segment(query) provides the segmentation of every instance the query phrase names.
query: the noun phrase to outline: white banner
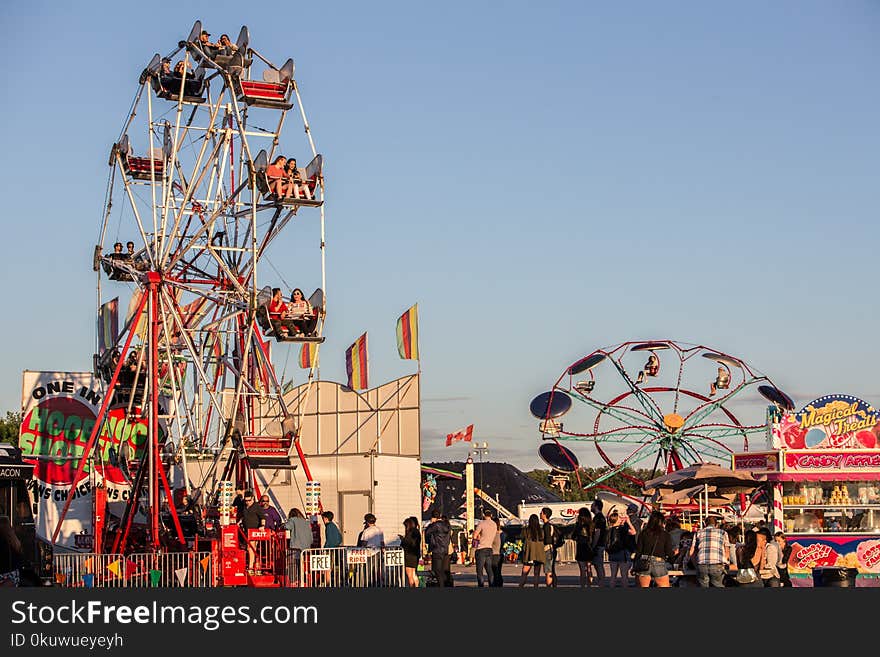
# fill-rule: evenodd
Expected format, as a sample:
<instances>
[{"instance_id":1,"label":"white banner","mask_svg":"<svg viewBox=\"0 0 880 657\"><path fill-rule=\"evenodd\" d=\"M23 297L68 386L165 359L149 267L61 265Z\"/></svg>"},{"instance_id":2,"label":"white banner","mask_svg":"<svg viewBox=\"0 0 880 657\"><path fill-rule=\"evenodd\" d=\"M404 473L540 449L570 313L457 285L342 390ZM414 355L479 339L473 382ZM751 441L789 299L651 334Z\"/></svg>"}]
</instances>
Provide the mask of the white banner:
<instances>
[{"instance_id":1,"label":"white banner","mask_svg":"<svg viewBox=\"0 0 880 657\"><path fill-rule=\"evenodd\" d=\"M55 545L71 550L89 551L92 546L92 487L103 486L107 491L107 498L112 513L116 503L126 501L130 493L130 481L124 463L121 468L112 464L120 453L137 458L147 441L147 426L145 420L128 421L125 407L110 409L92 453L93 461L86 466L77 482L72 481L93 428L103 400L101 382L88 372L50 372L24 371L23 376L22 399L23 418L19 439L23 459L35 464L33 477L28 486L38 507L35 523L37 535L49 543L68 497L73 496Z\"/></svg>"}]
</instances>

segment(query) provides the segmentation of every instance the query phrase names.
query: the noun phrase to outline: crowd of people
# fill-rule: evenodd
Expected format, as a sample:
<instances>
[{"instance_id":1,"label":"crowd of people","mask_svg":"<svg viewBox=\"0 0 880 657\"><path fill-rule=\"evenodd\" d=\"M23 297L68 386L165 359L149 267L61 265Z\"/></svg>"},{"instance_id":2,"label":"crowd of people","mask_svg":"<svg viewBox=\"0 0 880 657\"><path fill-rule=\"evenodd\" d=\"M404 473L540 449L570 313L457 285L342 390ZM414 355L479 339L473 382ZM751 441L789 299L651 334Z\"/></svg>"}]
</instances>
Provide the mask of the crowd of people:
<instances>
[{"instance_id":1,"label":"crowd of people","mask_svg":"<svg viewBox=\"0 0 880 657\"><path fill-rule=\"evenodd\" d=\"M560 551L568 540L574 542L574 558L579 568L579 587L666 587L687 582L700 587L774 587L791 586L787 565L792 550L782 532L771 533L762 521L742 533L739 524L721 527L720 516L710 513L695 531L683 530L679 518L653 509L644 519L634 503L621 510L613 506L606 518L603 500L595 499L589 507L581 507L574 522L565 526L551 521L552 510L547 507L530 516L519 532L522 547L519 553L520 570L517 586L554 587L558 585L557 564ZM399 544L403 551L406 586L420 587L419 571L422 566L429 586L452 587L451 563L455 552L452 527L448 518L435 508L425 528L416 516L404 518L402 531L391 544ZM252 492L239 490L240 521L243 529L263 527L289 531L290 548L342 547L342 536L329 510L322 513L325 541L321 546L314 529L298 508L292 508L284 521L264 494L256 505ZM503 545L508 533L490 508L485 508L469 539L468 560L475 568L477 587L503 587ZM373 513L367 513L356 547L385 548L386 538Z\"/></svg>"},{"instance_id":2,"label":"crowd of people","mask_svg":"<svg viewBox=\"0 0 880 657\"><path fill-rule=\"evenodd\" d=\"M545 571L544 585L551 587L556 586L556 563L559 550L567 539L575 544L575 557L580 573L580 587L631 587L630 575L635 586L665 588L673 585L672 573L678 585L696 585L702 587L786 587L792 585L787 569L791 549L783 532L771 533L763 521L743 532L736 523L722 528L720 515L708 514L700 527L692 531L684 531L677 516L653 510L643 520L636 505L631 503L624 512L613 508L607 517L602 513L603 503L597 498L590 507L581 507L572 526L557 526L550 522L550 508L543 509L540 515L532 514L522 532L521 571L520 587L525 586L531 572L535 588L541 585L540 572Z\"/></svg>"}]
</instances>

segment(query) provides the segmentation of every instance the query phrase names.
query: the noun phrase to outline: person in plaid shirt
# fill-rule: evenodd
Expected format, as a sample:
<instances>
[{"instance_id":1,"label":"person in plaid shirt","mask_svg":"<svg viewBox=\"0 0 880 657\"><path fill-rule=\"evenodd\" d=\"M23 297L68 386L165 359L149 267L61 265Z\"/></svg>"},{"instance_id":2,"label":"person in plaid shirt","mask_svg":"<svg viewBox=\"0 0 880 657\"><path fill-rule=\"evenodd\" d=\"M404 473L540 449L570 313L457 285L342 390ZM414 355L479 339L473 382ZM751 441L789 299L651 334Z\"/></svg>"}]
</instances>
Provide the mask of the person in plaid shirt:
<instances>
[{"instance_id":1,"label":"person in plaid shirt","mask_svg":"<svg viewBox=\"0 0 880 657\"><path fill-rule=\"evenodd\" d=\"M730 562L730 542L726 532L717 527L719 517L715 515L707 515L705 526L696 533L690 547L689 556L693 559L697 569L697 580L700 587L723 587L724 566Z\"/></svg>"}]
</instances>

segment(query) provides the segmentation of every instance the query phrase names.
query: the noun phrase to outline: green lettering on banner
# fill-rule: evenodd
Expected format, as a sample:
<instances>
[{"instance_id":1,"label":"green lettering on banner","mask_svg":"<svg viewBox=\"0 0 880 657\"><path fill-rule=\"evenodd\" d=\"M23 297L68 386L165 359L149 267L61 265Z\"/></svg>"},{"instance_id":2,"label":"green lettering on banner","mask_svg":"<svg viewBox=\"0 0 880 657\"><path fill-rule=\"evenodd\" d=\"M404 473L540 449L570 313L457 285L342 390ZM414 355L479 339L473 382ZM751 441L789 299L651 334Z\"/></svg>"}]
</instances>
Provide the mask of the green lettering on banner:
<instances>
[{"instance_id":1,"label":"green lettering on banner","mask_svg":"<svg viewBox=\"0 0 880 657\"><path fill-rule=\"evenodd\" d=\"M145 444L148 432L148 429L145 423L139 423L134 425L130 440L135 450Z\"/></svg>"},{"instance_id":2,"label":"green lettering on banner","mask_svg":"<svg viewBox=\"0 0 880 657\"><path fill-rule=\"evenodd\" d=\"M72 415L67 417L64 427L64 434L67 440L71 442L76 442L80 437L82 425L82 418L77 415Z\"/></svg>"},{"instance_id":3,"label":"green lettering on banner","mask_svg":"<svg viewBox=\"0 0 880 657\"><path fill-rule=\"evenodd\" d=\"M50 436L58 436L63 432L64 422L65 419L63 414L59 411L52 411L48 416L46 429L46 433Z\"/></svg>"},{"instance_id":4,"label":"green lettering on banner","mask_svg":"<svg viewBox=\"0 0 880 657\"><path fill-rule=\"evenodd\" d=\"M43 427L46 423L46 418L48 414L48 409L42 408L37 408L32 411L29 416L29 421L28 430L34 433L40 433Z\"/></svg>"}]
</instances>

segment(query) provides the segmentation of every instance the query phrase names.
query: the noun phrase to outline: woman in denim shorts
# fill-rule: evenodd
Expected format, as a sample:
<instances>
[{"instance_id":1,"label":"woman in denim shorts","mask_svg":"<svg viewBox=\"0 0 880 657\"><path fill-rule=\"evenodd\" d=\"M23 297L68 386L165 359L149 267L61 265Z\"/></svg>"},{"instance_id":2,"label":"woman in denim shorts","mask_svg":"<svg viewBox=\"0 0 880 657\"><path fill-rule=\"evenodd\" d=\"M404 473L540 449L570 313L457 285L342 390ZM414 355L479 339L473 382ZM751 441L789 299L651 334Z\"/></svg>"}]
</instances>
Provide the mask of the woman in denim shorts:
<instances>
[{"instance_id":1,"label":"woman in denim shorts","mask_svg":"<svg viewBox=\"0 0 880 657\"><path fill-rule=\"evenodd\" d=\"M670 587L667 562L673 561L677 552L677 548L673 546L671 535L664 528L665 520L662 512L656 510L651 512L646 525L638 536L636 547L636 557L633 568L639 587L644 588L650 587L652 582L659 588ZM647 560L647 565L640 565L643 560Z\"/></svg>"}]
</instances>

